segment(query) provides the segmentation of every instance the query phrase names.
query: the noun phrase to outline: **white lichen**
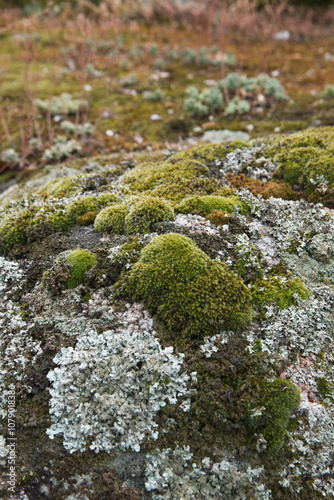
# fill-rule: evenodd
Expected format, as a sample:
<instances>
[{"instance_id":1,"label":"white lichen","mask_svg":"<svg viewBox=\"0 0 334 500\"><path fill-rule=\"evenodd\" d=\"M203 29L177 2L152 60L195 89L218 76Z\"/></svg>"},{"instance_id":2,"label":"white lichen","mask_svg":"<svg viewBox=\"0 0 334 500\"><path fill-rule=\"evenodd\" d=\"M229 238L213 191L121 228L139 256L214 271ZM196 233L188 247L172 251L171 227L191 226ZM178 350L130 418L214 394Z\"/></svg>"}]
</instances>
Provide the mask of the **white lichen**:
<instances>
[{"instance_id":1,"label":"white lichen","mask_svg":"<svg viewBox=\"0 0 334 500\"><path fill-rule=\"evenodd\" d=\"M110 452L113 448L140 450L141 443L147 438L157 439L159 433L154 417L159 410L168 403L176 405L179 397L189 395L187 385L191 376L181 372L183 356L174 354L172 347L162 348L158 340L146 332L135 333L107 331L99 335L94 332L80 336L75 348L64 348L55 356L54 361L58 366L47 375L52 384L50 410L53 423L47 433L51 439L58 434L62 434L64 447L70 452L83 451L88 447L96 452L103 451Z\"/></svg>"},{"instance_id":2,"label":"white lichen","mask_svg":"<svg viewBox=\"0 0 334 500\"><path fill-rule=\"evenodd\" d=\"M169 449L162 450L158 449L154 453L147 456L146 479L145 487L152 495L152 500L172 500L176 499L189 500L198 500L218 498L222 500L245 500L252 498L259 500L268 500L272 498L270 491L259 480L264 468L241 467L225 459L218 463L214 463L209 457L204 458L201 463L196 463L189 447L177 447L173 450Z\"/></svg>"}]
</instances>

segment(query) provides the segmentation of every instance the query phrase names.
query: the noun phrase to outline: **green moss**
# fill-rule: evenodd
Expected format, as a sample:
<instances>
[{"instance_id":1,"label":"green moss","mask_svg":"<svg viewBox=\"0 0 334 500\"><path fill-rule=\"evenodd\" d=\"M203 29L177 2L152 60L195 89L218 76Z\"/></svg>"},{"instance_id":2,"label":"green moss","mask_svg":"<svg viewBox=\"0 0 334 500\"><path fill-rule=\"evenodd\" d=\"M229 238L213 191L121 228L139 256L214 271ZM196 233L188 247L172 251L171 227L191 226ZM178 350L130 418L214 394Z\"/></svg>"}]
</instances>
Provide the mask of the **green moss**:
<instances>
[{"instance_id":1,"label":"green moss","mask_svg":"<svg viewBox=\"0 0 334 500\"><path fill-rule=\"evenodd\" d=\"M214 210L223 211L233 214L237 208L244 214L247 210L246 205L242 202L238 196L218 196L208 195L206 196L190 196L175 206L175 210L180 213L188 214L189 213L205 216Z\"/></svg>"},{"instance_id":2,"label":"green moss","mask_svg":"<svg viewBox=\"0 0 334 500\"><path fill-rule=\"evenodd\" d=\"M75 288L84 281L85 275L88 270L92 267L97 264L97 260L96 255L89 251L79 248L74 250L67 256L66 261L69 265L71 269L70 277L67 282L67 288Z\"/></svg>"},{"instance_id":3,"label":"green moss","mask_svg":"<svg viewBox=\"0 0 334 500\"><path fill-rule=\"evenodd\" d=\"M153 197L146 197L133 205L125 219L125 229L128 234L149 233L154 223L173 219L175 215L172 207L169 203L162 199Z\"/></svg>"},{"instance_id":4,"label":"green moss","mask_svg":"<svg viewBox=\"0 0 334 500\"><path fill-rule=\"evenodd\" d=\"M282 447L283 447L289 424L291 414L298 409L300 402L300 392L297 386L287 380L277 379L270 383L266 388L262 399L258 403L258 407L263 407L262 416L252 417L252 424L257 434L262 434L267 443L267 453L274 455L278 454Z\"/></svg>"},{"instance_id":5,"label":"green moss","mask_svg":"<svg viewBox=\"0 0 334 500\"><path fill-rule=\"evenodd\" d=\"M218 160L222 160L226 158L226 155L237 149L244 148L249 148L250 145L241 141L233 141L229 143L225 142L218 144L199 146L194 147L173 155L172 159L177 160L196 160L204 163L210 166Z\"/></svg>"},{"instance_id":6,"label":"green moss","mask_svg":"<svg viewBox=\"0 0 334 500\"><path fill-rule=\"evenodd\" d=\"M209 215L206 216L206 220L207 218L211 223L215 225L220 226L227 224L231 214L223 210L212 210Z\"/></svg>"},{"instance_id":7,"label":"green moss","mask_svg":"<svg viewBox=\"0 0 334 500\"><path fill-rule=\"evenodd\" d=\"M0 226L0 248L2 252L6 253L13 247L18 244L22 244L26 243L27 239L27 230L32 217L33 217L33 213L30 209L20 210L17 214L5 217Z\"/></svg>"},{"instance_id":8,"label":"green moss","mask_svg":"<svg viewBox=\"0 0 334 500\"><path fill-rule=\"evenodd\" d=\"M248 290L240 278L223 264L212 260L194 244L192 240L182 235L172 234L157 236L142 250L140 259L117 287L119 295L129 295L134 301L142 301L163 323L173 337L203 336L218 333L221 329L238 330L244 328L250 323L252 315L249 301L250 297Z\"/></svg>"},{"instance_id":9,"label":"green moss","mask_svg":"<svg viewBox=\"0 0 334 500\"><path fill-rule=\"evenodd\" d=\"M208 168L202 163L197 161L191 160L171 159L168 161L155 164L146 164L138 166L125 174L120 182L134 193L141 193L157 197L161 197L175 201L180 201L186 196L197 194L210 194L221 190L221 184L216 179L209 177L210 173ZM232 194L234 191L227 188L223 190L227 194Z\"/></svg>"},{"instance_id":10,"label":"green moss","mask_svg":"<svg viewBox=\"0 0 334 500\"><path fill-rule=\"evenodd\" d=\"M78 199L67 205L61 202L55 203L55 200L48 202L41 203L41 199L37 197L37 202L31 203L31 208L19 211L14 215L9 215L3 218L0 228L0 250L6 253L14 246L36 240L56 231L66 232L71 227L78 222L78 218L89 212L96 212L107 205L114 203L118 200L117 196L111 193L104 193L98 196L88 196Z\"/></svg>"},{"instance_id":11,"label":"green moss","mask_svg":"<svg viewBox=\"0 0 334 500\"><path fill-rule=\"evenodd\" d=\"M308 194L315 192L319 188L332 190L334 183L334 128L329 127L308 130L285 137L273 140L263 153L271 158L278 163L278 173L288 184L300 186Z\"/></svg>"},{"instance_id":12,"label":"green moss","mask_svg":"<svg viewBox=\"0 0 334 500\"><path fill-rule=\"evenodd\" d=\"M95 219L99 212L97 211L90 211L81 216L80 215L77 219L77 223L82 226L88 226L92 224L94 224Z\"/></svg>"},{"instance_id":13,"label":"green moss","mask_svg":"<svg viewBox=\"0 0 334 500\"><path fill-rule=\"evenodd\" d=\"M36 192L41 193L54 197L68 197L74 194L78 189L78 185L79 181L84 175L79 175L77 176L69 176L63 177L59 179L55 179L49 182L44 186Z\"/></svg>"},{"instance_id":14,"label":"green moss","mask_svg":"<svg viewBox=\"0 0 334 500\"><path fill-rule=\"evenodd\" d=\"M317 388L319 392L319 393L322 397L326 397L330 396L333 392L334 387L333 386L333 382L329 381L326 377L321 377L316 380L316 382Z\"/></svg>"},{"instance_id":15,"label":"green moss","mask_svg":"<svg viewBox=\"0 0 334 500\"><path fill-rule=\"evenodd\" d=\"M179 179L179 181L174 183L167 182L166 185L162 183L155 188L149 191L152 196L162 197L176 202L181 200L185 197L193 194L202 195L214 193L221 189L219 183L215 178L195 177L191 179ZM225 194L233 194L234 190L225 188Z\"/></svg>"},{"instance_id":16,"label":"green moss","mask_svg":"<svg viewBox=\"0 0 334 500\"><path fill-rule=\"evenodd\" d=\"M157 164L147 164L141 165L126 173L123 177L121 182L130 188L134 192L142 192L151 191L159 187L169 185L177 186L180 182L189 181L193 180L201 176L206 176L209 172L205 165L195 161L170 161Z\"/></svg>"},{"instance_id":17,"label":"green moss","mask_svg":"<svg viewBox=\"0 0 334 500\"><path fill-rule=\"evenodd\" d=\"M279 276L274 276L267 279L263 278L256 281L251 290L253 304L257 306L262 315L265 313L265 305L271 304L276 304L281 309L289 307L298 303L298 298L305 300L311 296L311 292L306 287L302 280L298 278L291 278Z\"/></svg>"},{"instance_id":18,"label":"green moss","mask_svg":"<svg viewBox=\"0 0 334 500\"><path fill-rule=\"evenodd\" d=\"M125 219L128 212L128 208L124 205L120 204L116 204L102 210L97 216L94 223L94 229L99 232L105 233L107 232L124 233L125 227Z\"/></svg>"},{"instance_id":19,"label":"green moss","mask_svg":"<svg viewBox=\"0 0 334 500\"><path fill-rule=\"evenodd\" d=\"M109 205L118 201L118 197L112 193L105 193L98 196L86 196L74 201L67 206L66 211L66 215L68 219L71 224L75 224L78 218L79 217L89 212L98 211L103 208Z\"/></svg>"},{"instance_id":20,"label":"green moss","mask_svg":"<svg viewBox=\"0 0 334 500\"><path fill-rule=\"evenodd\" d=\"M34 235L38 237L43 237L44 231L46 235L52 229L56 231L62 231L64 232L68 230L70 226L74 224L67 215L64 206L50 206L46 203L35 215L32 219L29 226L27 230L29 239L31 240L35 239Z\"/></svg>"}]
</instances>

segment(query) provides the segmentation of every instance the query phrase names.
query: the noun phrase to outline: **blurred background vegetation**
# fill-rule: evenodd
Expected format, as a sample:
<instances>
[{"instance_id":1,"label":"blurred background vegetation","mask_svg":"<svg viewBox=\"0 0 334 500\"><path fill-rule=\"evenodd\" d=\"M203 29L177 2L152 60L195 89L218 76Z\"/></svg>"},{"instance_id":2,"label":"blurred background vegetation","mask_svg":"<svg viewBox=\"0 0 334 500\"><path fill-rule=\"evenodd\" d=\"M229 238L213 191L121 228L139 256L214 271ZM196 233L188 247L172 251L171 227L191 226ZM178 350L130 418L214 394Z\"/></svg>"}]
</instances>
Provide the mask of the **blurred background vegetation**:
<instances>
[{"instance_id":1,"label":"blurred background vegetation","mask_svg":"<svg viewBox=\"0 0 334 500\"><path fill-rule=\"evenodd\" d=\"M57 1L47 0L0 0L0 8L24 8L28 13L32 10L36 10L44 8L50 5L56 6L62 4L68 4L72 6L78 5L99 4L104 0L61 0ZM247 0L251 4L256 4L259 9L266 5L291 4L317 8L318 7L326 7L334 5L334 0L318 0L315 2L312 0L293 0L286 2L279 0ZM165 2L162 0L136 0L131 2L132 3L145 8L148 4L152 5L153 4L160 5L174 3L178 5L183 5L188 3L203 4L203 0L176 0L172 2ZM215 2L218 5L238 3L238 0L219 0ZM115 4L120 3L114 0L110 0L108 3ZM204 3L212 3L208 2L204 1Z\"/></svg>"}]
</instances>

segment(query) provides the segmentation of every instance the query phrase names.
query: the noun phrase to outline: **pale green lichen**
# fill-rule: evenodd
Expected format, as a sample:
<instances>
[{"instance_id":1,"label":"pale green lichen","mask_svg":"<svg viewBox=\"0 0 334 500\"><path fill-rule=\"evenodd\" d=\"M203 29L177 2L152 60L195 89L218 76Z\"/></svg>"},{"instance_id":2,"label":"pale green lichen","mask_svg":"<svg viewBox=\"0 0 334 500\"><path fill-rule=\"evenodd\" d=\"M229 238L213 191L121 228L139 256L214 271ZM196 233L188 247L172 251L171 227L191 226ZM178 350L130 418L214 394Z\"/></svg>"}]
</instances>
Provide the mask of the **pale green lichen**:
<instances>
[{"instance_id":1,"label":"pale green lichen","mask_svg":"<svg viewBox=\"0 0 334 500\"><path fill-rule=\"evenodd\" d=\"M168 403L176 404L179 397L187 395L187 384L191 377L185 373L181 373L183 355L175 355L172 348L162 348L156 338L150 333L117 333L113 331L106 331L99 335L93 332L79 337L76 347L64 349L53 358L58 367L48 373L48 377L52 384L50 410L53 423L47 433L52 440L55 435L62 434L64 438L64 447L71 453L84 450L88 447L97 453L101 451L109 452L117 448L139 451L141 443L147 438L157 439L159 431L154 420L156 413ZM67 399L71 400L70 406Z\"/></svg>"},{"instance_id":2,"label":"pale green lichen","mask_svg":"<svg viewBox=\"0 0 334 500\"><path fill-rule=\"evenodd\" d=\"M185 500L200 500L204 498L219 498L223 500L236 500L250 498L257 500L268 500L272 499L271 492L259 480L264 468L251 469L250 465L246 468L226 459L215 463L209 457L205 457L201 463L196 463L189 447L176 447L175 449L155 450L155 454L149 454L147 459L145 488L152 493L152 500L171 500L178 498Z\"/></svg>"}]
</instances>

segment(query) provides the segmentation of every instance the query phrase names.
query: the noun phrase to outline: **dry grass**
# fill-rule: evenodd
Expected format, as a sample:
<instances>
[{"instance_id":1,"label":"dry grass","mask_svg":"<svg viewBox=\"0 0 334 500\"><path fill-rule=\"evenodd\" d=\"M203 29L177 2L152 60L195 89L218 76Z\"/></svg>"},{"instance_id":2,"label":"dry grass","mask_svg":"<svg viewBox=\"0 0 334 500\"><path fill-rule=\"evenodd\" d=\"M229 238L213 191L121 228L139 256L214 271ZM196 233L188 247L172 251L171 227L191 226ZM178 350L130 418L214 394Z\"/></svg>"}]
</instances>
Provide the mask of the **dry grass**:
<instances>
[{"instance_id":1,"label":"dry grass","mask_svg":"<svg viewBox=\"0 0 334 500\"><path fill-rule=\"evenodd\" d=\"M83 154L89 154L97 148L104 152L115 151L121 148L129 151L148 146L159 147L159 143L178 140L177 133L158 122L154 124L149 122L150 108L119 93L120 81L133 72L138 76L139 95L152 85L149 79L152 74L154 57L150 55L150 48L154 43L162 55L167 47L179 49L217 46L217 58L227 52L235 53L237 61L236 70L252 75L279 70L281 80L292 97L302 105L290 108L289 117L274 110L271 116L251 118L260 125L257 134L266 133L278 125L284 129L287 122L287 130L305 126L318 116L321 105L309 92L320 92L326 84L334 83L334 74L329 56L326 61L325 54L331 50L334 8L319 12L298 9L285 0L257 9L255 0L237 0L230 5L218 0L196 0L183 4L170 0L152 0L143 6L139 0L106 0L97 6L86 0L80 0L78 8L65 7L59 10L50 4L45 10L25 18L19 10L4 10L0 18L0 35L2 39L0 50L0 139L3 147L11 147L20 152L20 168L43 164L28 144L32 136L40 141L43 149L48 148L59 131L59 127L50 114L41 115L34 104L36 98L47 98L67 92L90 101L89 112L82 112L71 118L77 125L88 120L98 126L94 138L85 142ZM206 79L223 77L226 70L197 66L184 68L178 63L169 63L170 80L159 82L169 93L173 102L151 105L152 113L172 110L176 120L183 120L181 94L191 82L201 86ZM244 128L245 122L228 119L217 116L217 127ZM136 46L144 47L142 59L129 61L129 51ZM283 29L291 32L291 39L286 42L275 41L272 36ZM120 139L105 137L107 127L120 132ZM87 66L103 73L103 77L95 78L87 71ZM0 170L18 167L0 164ZM85 90L87 85L94 87L91 94ZM333 119L326 109L328 125ZM193 81L188 80L187 73L193 73ZM144 140L134 139L140 132ZM103 118L106 113L111 115L110 119ZM67 70L71 63L75 69ZM186 124L192 128L196 123Z\"/></svg>"}]
</instances>

